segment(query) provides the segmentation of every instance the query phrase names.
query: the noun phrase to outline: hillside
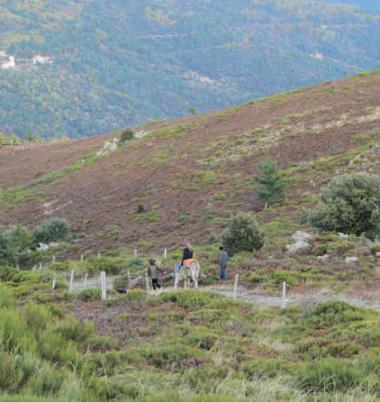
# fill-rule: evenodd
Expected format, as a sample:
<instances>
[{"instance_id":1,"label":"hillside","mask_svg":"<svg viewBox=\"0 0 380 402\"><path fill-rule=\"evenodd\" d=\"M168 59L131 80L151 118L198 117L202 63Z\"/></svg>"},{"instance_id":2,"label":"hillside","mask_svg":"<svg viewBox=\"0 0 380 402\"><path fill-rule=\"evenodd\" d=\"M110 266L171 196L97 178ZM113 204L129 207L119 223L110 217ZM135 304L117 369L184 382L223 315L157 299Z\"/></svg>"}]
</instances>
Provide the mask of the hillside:
<instances>
[{"instance_id":1,"label":"hillside","mask_svg":"<svg viewBox=\"0 0 380 402\"><path fill-rule=\"evenodd\" d=\"M47 144L18 147L3 147L0 151L0 221L4 224L18 223L30 226L49 216L61 216L67 218L75 228L82 248L93 251L140 243L144 248L177 246L185 236L197 243L205 242L209 236L218 236L231 215L239 210L257 212L260 222L278 226L278 231L290 234L298 225L302 208L312 205L321 187L336 173L356 171L377 171L379 149L376 143L379 135L380 113L378 103L380 92L380 72L354 76L345 80L274 96L230 109L174 121L153 123L137 130L142 139L136 139L107 156L99 157L94 156L113 135ZM261 203L256 199L254 177L258 162L269 155L278 161L289 187L287 191L288 205L263 211ZM143 206L145 213L137 213L139 204Z\"/></svg>"},{"instance_id":2,"label":"hillside","mask_svg":"<svg viewBox=\"0 0 380 402\"><path fill-rule=\"evenodd\" d=\"M8 54L0 57L0 62L9 63L8 56L15 57L16 68L0 69L0 132L22 136L39 135L46 137L59 137L63 135L74 137L103 133L155 119L187 115L190 107L200 111L217 109L278 92L323 81L336 79L356 72L379 67L380 15L375 13L340 5L302 0L284 1L278 0L185 2L161 1L114 1L110 4L100 0L62 1L55 0L26 2L5 0L0 3L0 50Z\"/></svg>"},{"instance_id":3,"label":"hillside","mask_svg":"<svg viewBox=\"0 0 380 402\"><path fill-rule=\"evenodd\" d=\"M10 237L13 260L8 256L4 236L0 236L0 402L300 402L323 401L328 402L379 401L380 293L379 245L359 236L319 232L301 219L304 211L316 204L318 191L334 176L346 172L380 172L380 70L342 80L280 94L221 111L169 121L155 122L136 129L135 138L111 150L109 141L121 133L76 140L0 147L0 229L16 223L33 227L47 217L66 217L74 227L74 237L44 252L31 250L27 231L15 231L17 239ZM236 253L229 261L227 282L217 282L216 252L223 228L237 211L254 211L267 240L259 252ZM265 209L255 196L257 164L269 155L277 161L287 185L287 202ZM191 240L201 267L200 289L172 290L171 272L185 237ZM144 280L148 259L156 256L166 274L159 277L164 289L151 291ZM314 235L308 248L291 254L284 249L297 229ZM115 285L107 291L107 300L101 300L99 273L104 270ZM289 305L284 304L279 292L285 280L289 289ZM236 299L232 298L233 274L240 273ZM14 264L24 252L26 264ZM162 260L163 247L168 247L168 259ZM77 286L68 286L70 276Z\"/></svg>"}]
</instances>

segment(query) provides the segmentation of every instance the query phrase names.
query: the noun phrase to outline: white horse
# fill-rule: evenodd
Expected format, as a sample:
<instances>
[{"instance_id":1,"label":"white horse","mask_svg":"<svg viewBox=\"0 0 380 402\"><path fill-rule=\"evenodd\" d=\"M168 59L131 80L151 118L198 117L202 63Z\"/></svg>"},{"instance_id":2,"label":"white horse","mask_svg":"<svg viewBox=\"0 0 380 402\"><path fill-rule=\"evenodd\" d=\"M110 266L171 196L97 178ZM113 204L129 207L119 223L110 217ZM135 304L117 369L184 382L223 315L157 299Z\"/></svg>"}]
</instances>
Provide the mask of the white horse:
<instances>
[{"instance_id":1,"label":"white horse","mask_svg":"<svg viewBox=\"0 0 380 402\"><path fill-rule=\"evenodd\" d=\"M194 288L198 289L198 281L200 273L200 265L196 260L192 260L189 265L188 267L181 266L181 267L177 273L175 273L175 279L174 288L176 291L179 281L184 281L184 288L190 287L191 281L193 282L194 286Z\"/></svg>"}]
</instances>

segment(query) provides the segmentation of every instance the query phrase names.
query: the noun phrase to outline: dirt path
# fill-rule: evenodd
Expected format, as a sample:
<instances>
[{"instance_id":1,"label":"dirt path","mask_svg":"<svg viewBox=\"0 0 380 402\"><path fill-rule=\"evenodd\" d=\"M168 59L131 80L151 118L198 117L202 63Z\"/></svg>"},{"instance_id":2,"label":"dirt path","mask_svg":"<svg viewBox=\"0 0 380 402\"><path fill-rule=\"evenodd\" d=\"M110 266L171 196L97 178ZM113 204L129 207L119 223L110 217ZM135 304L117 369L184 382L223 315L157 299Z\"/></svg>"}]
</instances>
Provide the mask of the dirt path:
<instances>
[{"instance_id":1,"label":"dirt path","mask_svg":"<svg viewBox=\"0 0 380 402\"><path fill-rule=\"evenodd\" d=\"M331 290L321 289L321 290L302 292L289 291L287 295L288 305L294 304L306 309L310 309L318 304L330 301L343 301L360 308L369 308L380 311L380 297L366 297L344 293L338 293L334 294ZM257 291L238 286L237 299L270 307L282 307L282 297L280 292L270 294ZM199 291L208 291L233 299L233 285L229 283L227 284L201 287ZM100 287L100 281L98 277L87 277L87 285L84 279L74 281L73 293L77 293L87 288L93 288ZM112 289L117 276L107 275L107 288ZM166 287L162 291L173 291L174 287Z\"/></svg>"},{"instance_id":2,"label":"dirt path","mask_svg":"<svg viewBox=\"0 0 380 402\"><path fill-rule=\"evenodd\" d=\"M287 296L288 301L288 305L295 304L307 309L312 308L318 304L330 301L343 301L360 308L369 308L380 311L380 299L376 298L362 297L343 293L333 294L331 291L322 290L305 294L306 293L293 293L290 291ZM280 292L276 294L266 294L253 291L240 286L237 293L237 299L272 307L282 307L282 298ZM202 290L209 291L232 298L233 297L232 286L221 285L202 288Z\"/></svg>"}]
</instances>

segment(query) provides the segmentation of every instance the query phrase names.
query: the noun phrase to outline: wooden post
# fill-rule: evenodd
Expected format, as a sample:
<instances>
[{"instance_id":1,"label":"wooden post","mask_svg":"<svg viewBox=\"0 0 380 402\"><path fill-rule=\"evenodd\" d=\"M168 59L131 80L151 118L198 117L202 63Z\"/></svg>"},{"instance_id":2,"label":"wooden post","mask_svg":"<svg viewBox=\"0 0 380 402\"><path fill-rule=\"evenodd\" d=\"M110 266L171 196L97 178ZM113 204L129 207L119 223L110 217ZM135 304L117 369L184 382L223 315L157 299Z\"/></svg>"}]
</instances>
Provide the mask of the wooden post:
<instances>
[{"instance_id":1,"label":"wooden post","mask_svg":"<svg viewBox=\"0 0 380 402\"><path fill-rule=\"evenodd\" d=\"M88 283L88 273L86 273L84 277L84 288L87 289Z\"/></svg>"},{"instance_id":2,"label":"wooden post","mask_svg":"<svg viewBox=\"0 0 380 402\"><path fill-rule=\"evenodd\" d=\"M73 291L74 279L74 272L72 269L70 276L69 292L70 293L74 292Z\"/></svg>"},{"instance_id":3,"label":"wooden post","mask_svg":"<svg viewBox=\"0 0 380 402\"><path fill-rule=\"evenodd\" d=\"M174 278L174 290L177 290L177 287L179 279L179 274L177 271L174 276L175 280Z\"/></svg>"},{"instance_id":4,"label":"wooden post","mask_svg":"<svg viewBox=\"0 0 380 402\"><path fill-rule=\"evenodd\" d=\"M82 252L80 259L81 262L85 261L84 260L84 256Z\"/></svg>"},{"instance_id":5,"label":"wooden post","mask_svg":"<svg viewBox=\"0 0 380 402\"><path fill-rule=\"evenodd\" d=\"M101 253L99 252L98 251L97 257L101 257Z\"/></svg>"},{"instance_id":6,"label":"wooden post","mask_svg":"<svg viewBox=\"0 0 380 402\"><path fill-rule=\"evenodd\" d=\"M42 270L42 263L40 262L39 266L39 270Z\"/></svg>"},{"instance_id":7,"label":"wooden post","mask_svg":"<svg viewBox=\"0 0 380 402\"><path fill-rule=\"evenodd\" d=\"M105 300L107 299L107 295L106 278L106 273L105 271L101 271L100 275L101 289L101 300Z\"/></svg>"},{"instance_id":8,"label":"wooden post","mask_svg":"<svg viewBox=\"0 0 380 402\"><path fill-rule=\"evenodd\" d=\"M138 252L136 248L134 251L134 259L137 259L138 257Z\"/></svg>"},{"instance_id":9,"label":"wooden post","mask_svg":"<svg viewBox=\"0 0 380 402\"><path fill-rule=\"evenodd\" d=\"M150 286L148 274L145 274L146 288L147 293L149 294L150 290Z\"/></svg>"},{"instance_id":10,"label":"wooden post","mask_svg":"<svg viewBox=\"0 0 380 402\"><path fill-rule=\"evenodd\" d=\"M235 277L233 292L233 299L237 299L238 282L239 278L239 274L236 274Z\"/></svg>"},{"instance_id":11,"label":"wooden post","mask_svg":"<svg viewBox=\"0 0 380 402\"><path fill-rule=\"evenodd\" d=\"M54 264L56 261L56 257L54 254L52 258L52 263Z\"/></svg>"},{"instance_id":12,"label":"wooden post","mask_svg":"<svg viewBox=\"0 0 380 402\"><path fill-rule=\"evenodd\" d=\"M52 289L55 290L56 286L56 275L54 272L52 283Z\"/></svg>"},{"instance_id":13,"label":"wooden post","mask_svg":"<svg viewBox=\"0 0 380 402\"><path fill-rule=\"evenodd\" d=\"M131 290L131 279L130 272L131 271L127 270L128 282L128 290Z\"/></svg>"},{"instance_id":14,"label":"wooden post","mask_svg":"<svg viewBox=\"0 0 380 402\"><path fill-rule=\"evenodd\" d=\"M282 301L281 306L282 308L286 308L288 306L287 291L287 286L285 280L282 284Z\"/></svg>"},{"instance_id":15,"label":"wooden post","mask_svg":"<svg viewBox=\"0 0 380 402\"><path fill-rule=\"evenodd\" d=\"M164 258L166 261L167 257L167 248L165 248L164 251Z\"/></svg>"}]
</instances>

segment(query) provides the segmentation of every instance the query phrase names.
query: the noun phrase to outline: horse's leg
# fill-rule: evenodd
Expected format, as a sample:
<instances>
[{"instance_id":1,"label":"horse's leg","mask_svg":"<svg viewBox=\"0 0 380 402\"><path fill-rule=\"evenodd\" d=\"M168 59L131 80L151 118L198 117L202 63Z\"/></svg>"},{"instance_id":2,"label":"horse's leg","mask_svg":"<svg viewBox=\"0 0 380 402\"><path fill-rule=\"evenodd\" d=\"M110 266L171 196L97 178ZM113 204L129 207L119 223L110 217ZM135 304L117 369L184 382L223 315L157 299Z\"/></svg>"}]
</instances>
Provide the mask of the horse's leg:
<instances>
[{"instance_id":1,"label":"horse's leg","mask_svg":"<svg viewBox=\"0 0 380 402\"><path fill-rule=\"evenodd\" d=\"M192 272L192 277L194 284L194 288L197 289L198 289L198 275L196 269L193 269Z\"/></svg>"},{"instance_id":2,"label":"horse's leg","mask_svg":"<svg viewBox=\"0 0 380 402\"><path fill-rule=\"evenodd\" d=\"M175 290L177 290L177 288L179 280L179 274L177 271L175 274L174 289Z\"/></svg>"}]
</instances>

